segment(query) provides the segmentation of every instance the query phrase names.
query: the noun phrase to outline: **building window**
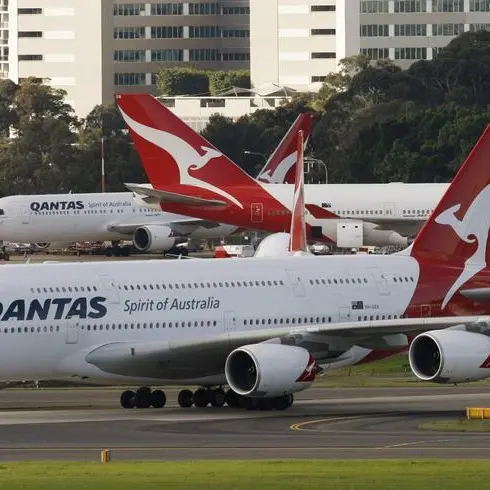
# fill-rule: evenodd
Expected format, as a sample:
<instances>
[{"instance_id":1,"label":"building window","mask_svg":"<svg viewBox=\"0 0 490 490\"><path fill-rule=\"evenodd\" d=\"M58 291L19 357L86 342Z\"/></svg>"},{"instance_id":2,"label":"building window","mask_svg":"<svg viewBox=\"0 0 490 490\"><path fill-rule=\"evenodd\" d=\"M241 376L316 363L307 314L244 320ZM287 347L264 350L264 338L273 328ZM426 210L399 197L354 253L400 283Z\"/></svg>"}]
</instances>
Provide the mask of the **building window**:
<instances>
[{"instance_id":1,"label":"building window","mask_svg":"<svg viewBox=\"0 0 490 490\"><path fill-rule=\"evenodd\" d=\"M183 3L151 3L151 15L183 15Z\"/></svg>"},{"instance_id":2,"label":"building window","mask_svg":"<svg viewBox=\"0 0 490 490\"><path fill-rule=\"evenodd\" d=\"M114 84L119 86L140 85L146 85L146 73L114 73Z\"/></svg>"},{"instance_id":3,"label":"building window","mask_svg":"<svg viewBox=\"0 0 490 490\"><path fill-rule=\"evenodd\" d=\"M221 29L217 26L189 26L189 38L217 38L221 37Z\"/></svg>"},{"instance_id":4,"label":"building window","mask_svg":"<svg viewBox=\"0 0 490 490\"><path fill-rule=\"evenodd\" d=\"M484 30L490 31L490 24L486 23L488 24L470 24L470 31L473 32Z\"/></svg>"},{"instance_id":5,"label":"building window","mask_svg":"<svg viewBox=\"0 0 490 490\"><path fill-rule=\"evenodd\" d=\"M318 76L311 76L311 82L313 83L324 82L326 78L327 77L323 75L321 76L316 75Z\"/></svg>"},{"instance_id":6,"label":"building window","mask_svg":"<svg viewBox=\"0 0 490 490\"><path fill-rule=\"evenodd\" d=\"M395 36L408 36L412 37L419 36L427 36L427 24L395 24L394 28Z\"/></svg>"},{"instance_id":7,"label":"building window","mask_svg":"<svg viewBox=\"0 0 490 490\"><path fill-rule=\"evenodd\" d=\"M221 60L221 55L219 49L189 49L189 61L217 61Z\"/></svg>"},{"instance_id":8,"label":"building window","mask_svg":"<svg viewBox=\"0 0 490 490\"><path fill-rule=\"evenodd\" d=\"M464 0L433 0L433 4L432 9L433 12L464 12Z\"/></svg>"},{"instance_id":9,"label":"building window","mask_svg":"<svg viewBox=\"0 0 490 490\"><path fill-rule=\"evenodd\" d=\"M394 9L394 13L409 13L426 12L426 0L395 0Z\"/></svg>"},{"instance_id":10,"label":"building window","mask_svg":"<svg viewBox=\"0 0 490 490\"><path fill-rule=\"evenodd\" d=\"M372 60L388 59L389 57L389 49L387 48L364 48L360 51L367 56Z\"/></svg>"},{"instance_id":11,"label":"building window","mask_svg":"<svg viewBox=\"0 0 490 490\"><path fill-rule=\"evenodd\" d=\"M19 31L18 33L18 37L21 38L41 38L43 35L42 31Z\"/></svg>"},{"instance_id":12,"label":"building window","mask_svg":"<svg viewBox=\"0 0 490 490\"><path fill-rule=\"evenodd\" d=\"M361 0L361 13L389 13L389 0Z\"/></svg>"},{"instance_id":13,"label":"building window","mask_svg":"<svg viewBox=\"0 0 490 490\"><path fill-rule=\"evenodd\" d=\"M156 27L151 27L151 38L183 38L183 26L158 26Z\"/></svg>"},{"instance_id":14,"label":"building window","mask_svg":"<svg viewBox=\"0 0 490 490\"><path fill-rule=\"evenodd\" d=\"M444 24L433 24L432 29L432 36L458 36L464 32L464 24L452 24L446 23Z\"/></svg>"},{"instance_id":15,"label":"building window","mask_svg":"<svg viewBox=\"0 0 490 490\"><path fill-rule=\"evenodd\" d=\"M41 54L27 54L23 55L19 55L18 57L19 61L42 61L43 59L43 55Z\"/></svg>"},{"instance_id":16,"label":"building window","mask_svg":"<svg viewBox=\"0 0 490 490\"><path fill-rule=\"evenodd\" d=\"M311 58L314 59L335 59L336 57L336 53L334 52L315 52L311 53Z\"/></svg>"},{"instance_id":17,"label":"building window","mask_svg":"<svg viewBox=\"0 0 490 490\"><path fill-rule=\"evenodd\" d=\"M216 15L220 13L219 3L189 3L189 15Z\"/></svg>"},{"instance_id":18,"label":"building window","mask_svg":"<svg viewBox=\"0 0 490 490\"><path fill-rule=\"evenodd\" d=\"M145 27L114 27L114 39L141 39L145 38Z\"/></svg>"},{"instance_id":19,"label":"building window","mask_svg":"<svg viewBox=\"0 0 490 490\"><path fill-rule=\"evenodd\" d=\"M409 48L395 48L395 59L400 60L412 60L427 59L427 48L416 48L413 47Z\"/></svg>"},{"instance_id":20,"label":"building window","mask_svg":"<svg viewBox=\"0 0 490 490\"><path fill-rule=\"evenodd\" d=\"M42 14L43 11L42 8L18 8L18 15L37 15Z\"/></svg>"},{"instance_id":21,"label":"building window","mask_svg":"<svg viewBox=\"0 0 490 490\"><path fill-rule=\"evenodd\" d=\"M114 50L114 61L119 62L145 62L145 50Z\"/></svg>"},{"instance_id":22,"label":"building window","mask_svg":"<svg viewBox=\"0 0 490 490\"><path fill-rule=\"evenodd\" d=\"M389 36L389 28L388 24L379 25L377 24L369 24L365 25L360 25L360 33L361 37L385 37Z\"/></svg>"},{"instance_id":23,"label":"building window","mask_svg":"<svg viewBox=\"0 0 490 490\"><path fill-rule=\"evenodd\" d=\"M311 12L334 12L337 10L336 9L335 5L312 5L311 8Z\"/></svg>"},{"instance_id":24,"label":"building window","mask_svg":"<svg viewBox=\"0 0 490 490\"><path fill-rule=\"evenodd\" d=\"M312 36L319 35L335 35L336 33L336 29L311 29L311 31L310 31Z\"/></svg>"},{"instance_id":25,"label":"building window","mask_svg":"<svg viewBox=\"0 0 490 490\"><path fill-rule=\"evenodd\" d=\"M170 61L183 61L183 49L157 49L151 51L151 62Z\"/></svg>"},{"instance_id":26,"label":"building window","mask_svg":"<svg viewBox=\"0 0 490 490\"><path fill-rule=\"evenodd\" d=\"M250 59L250 53L241 52L237 52L233 53L222 53L222 60L225 61L249 61Z\"/></svg>"},{"instance_id":27,"label":"building window","mask_svg":"<svg viewBox=\"0 0 490 490\"><path fill-rule=\"evenodd\" d=\"M114 16L134 16L145 15L145 3L130 3L128 4L114 4Z\"/></svg>"},{"instance_id":28,"label":"building window","mask_svg":"<svg viewBox=\"0 0 490 490\"><path fill-rule=\"evenodd\" d=\"M249 38L250 36L250 30L248 29L223 29L223 37L226 38Z\"/></svg>"},{"instance_id":29,"label":"building window","mask_svg":"<svg viewBox=\"0 0 490 490\"><path fill-rule=\"evenodd\" d=\"M248 7L238 7L224 6L222 10L222 14L225 15L249 15L250 13L250 8Z\"/></svg>"},{"instance_id":30,"label":"building window","mask_svg":"<svg viewBox=\"0 0 490 490\"><path fill-rule=\"evenodd\" d=\"M470 0L470 12L490 12L490 0Z\"/></svg>"}]
</instances>

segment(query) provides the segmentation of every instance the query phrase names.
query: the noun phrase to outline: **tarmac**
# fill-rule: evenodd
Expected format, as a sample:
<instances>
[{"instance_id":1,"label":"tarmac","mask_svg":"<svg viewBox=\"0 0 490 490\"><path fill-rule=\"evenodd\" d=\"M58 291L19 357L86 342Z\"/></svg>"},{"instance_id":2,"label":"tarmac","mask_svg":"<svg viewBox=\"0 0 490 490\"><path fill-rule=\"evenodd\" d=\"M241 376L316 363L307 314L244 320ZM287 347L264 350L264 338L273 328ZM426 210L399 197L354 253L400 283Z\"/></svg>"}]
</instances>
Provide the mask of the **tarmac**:
<instances>
[{"instance_id":1,"label":"tarmac","mask_svg":"<svg viewBox=\"0 0 490 490\"><path fill-rule=\"evenodd\" d=\"M113 460L258 459L301 458L305 459L450 458L485 458L490 450L490 433L437 432L418 429L420 424L430 421L463 417L467 406L490 406L490 390L487 386L425 387L403 388L314 388L298 394L292 408L283 412L246 411L227 408L183 409L176 406L177 390L166 390L169 402L163 409L127 410L118 407L119 389L9 389L0 391L0 461L32 460L68 460L99 461L101 449L111 449Z\"/></svg>"}]
</instances>

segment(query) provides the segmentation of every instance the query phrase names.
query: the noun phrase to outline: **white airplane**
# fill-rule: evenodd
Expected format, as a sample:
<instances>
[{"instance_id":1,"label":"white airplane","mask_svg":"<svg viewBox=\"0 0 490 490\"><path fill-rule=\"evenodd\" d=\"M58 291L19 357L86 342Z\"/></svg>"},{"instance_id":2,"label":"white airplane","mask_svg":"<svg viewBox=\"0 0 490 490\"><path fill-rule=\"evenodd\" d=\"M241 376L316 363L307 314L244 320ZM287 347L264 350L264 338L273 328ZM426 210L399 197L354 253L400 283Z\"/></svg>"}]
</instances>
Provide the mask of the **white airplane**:
<instances>
[{"instance_id":1,"label":"white airplane","mask_svg":"<svg viewBox=\"0 0 490 490\"><path fill-rule=\"evenodd\" d=\"M259 229L275 233L288 231L293 193L293 185L274 183L279 178L287 183L294 164L294 158L270 160L265 171L256 180L252 178L149 94L119 94L116 100L149 178L151 184L126 184L146 205L189 216L232 224L249 229ZM336 244L340 247L383 246L389 245L408 246L408 238L416 235L448 187L448 184L415 184L392 183L388 184L351 184L305 185L308 239Z\"/></svg>"},{"instance_id":2,"label":"white airplane","mask_svg":"<svg viewBox=\"0 0 490 490\"><path fill-rule=\"evenodd\" d=\"M413 373L422 380L451 384L490 377L490 272L486 261L490 223L488 204L490 193L490 124L411 247L400 254L317 257L304 253L306 235L300 188L295 192L289 256L230 260L194 259L183 261L156 261L85 263L8 264L1 267L0 342L0 376L2 380L61 378L103 383L142 384L138 391L126 390L121 396L122 407L162 407L167 400L164 391L150 389L149 385L201 385L195 393L182 389L178 398L180 406L233 406L285 409L292 405L294 393L310 386L319 370L325 370L367 359L374 349L407 349L409 336L416 335L410 344L409 360ZM229 385L226 395L221 386Z\"/></svg>"},{"instance_id":3,"label":"white airplane","mask_svg":"<svg viewBox=\"0 0 490 490\"><path fill-rule=\"evenodd\" d=\"M183 245L190 238L205 238L209 239L226 237L236 232L239 227L206 220L197 219L165 212L146 206L145 201L135 198L132 192L112 193L61 194L41 195L17 195L0 198L0 240L15 242L27 242L34 243L40 248L46 248L54 242L111 241L132 240L134 247L141 252L157 252L171 250L178 245L180 253L185 252ZM311 132L311 117L301 113L272 154L257 178L267 178L270 166L296 157L295 143L298 131L302 129L307 139ZM130 248L114 244L110 249L115 255L129 255Z\"/></svg>"}]
</instances>

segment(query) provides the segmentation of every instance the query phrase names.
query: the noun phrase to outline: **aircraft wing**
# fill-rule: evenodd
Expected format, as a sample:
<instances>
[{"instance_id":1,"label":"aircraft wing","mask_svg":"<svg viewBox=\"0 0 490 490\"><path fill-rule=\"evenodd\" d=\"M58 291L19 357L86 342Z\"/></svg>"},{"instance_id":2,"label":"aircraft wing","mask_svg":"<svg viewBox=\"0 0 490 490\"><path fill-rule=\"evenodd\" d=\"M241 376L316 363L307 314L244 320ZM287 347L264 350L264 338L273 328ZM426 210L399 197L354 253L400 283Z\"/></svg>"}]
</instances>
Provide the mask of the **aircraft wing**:
<instances>
[{"instance_id":1,"label":"aircraft wing","mask_svg":"<svg viewBox=\"0 0 490 490\"><path fill-rule=\"evenodd\" d=\"M91 351L85 358L87 362L96 366L106 373L146 377L182 379L218 374L223 372L225 360L230 352L240 346L268 341L301 346L313 352L325 350L326 338L334 337L346 339L352 345L376 344L385 337L396 334L414 335L424 331L443 329L460 325L469 329L475 330L490 323L490 316L464 316L466 317L411 318L355 322L275 328L260 330L220 333L200 339L167 341L135 342L118 342L106 344Z\"/></svg>"},{"instance_id":2,"label":"aircraft wing","mask_svg":"<svg viewBox=\"0 0 490 490\"><path fill-rule=\"evenodd\" d=\"M190 195L181 194L157 189L138 184L125 183L125 186L131 191L143 197L143 199L148 198L162 202L195 206L226 206L227 204L225 201L195 197Z\"/></svg>"},{"instance_id":3,"label":"aircraft wing","mask_svg":"<svg viewBox=\"0 0 490 490\"><path fill-rule=\"evenodd\" d=\"M191 218L183 218L176 220L168 221L160 223L150 222L152 223L146 223L143 221L139 223L119 224L113 224L108 226L108 231L124 234L131 235L133 234L135 230L143 226L166 226L170 228L180 235L186 235L191 233L196 229L200 227L208 229L215 228L221 226L217 221Z\"/></svg>"}]
</instances>

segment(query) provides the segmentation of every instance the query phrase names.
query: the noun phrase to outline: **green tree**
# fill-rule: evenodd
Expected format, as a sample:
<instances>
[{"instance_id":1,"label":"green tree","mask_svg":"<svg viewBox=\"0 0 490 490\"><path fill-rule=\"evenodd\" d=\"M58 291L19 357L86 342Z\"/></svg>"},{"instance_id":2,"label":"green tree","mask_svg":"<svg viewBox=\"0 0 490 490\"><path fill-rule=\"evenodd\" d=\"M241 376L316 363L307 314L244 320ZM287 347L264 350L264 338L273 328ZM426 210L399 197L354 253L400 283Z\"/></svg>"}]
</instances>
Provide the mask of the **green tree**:
<instances>
[{"instance_id":1,"label":"green tree","mask_svg":"<svg viewBox=\"0 0 490 490\"><path fill-rule=\"evenodd\" d=\"M250 89L250 72L247 70L239 70L231 71L216 70L208 72L210 94L214 96L229 90L234 87Z\"/></svg>"},{"instance_id":2,"label":"green tree","mask_svg":"<svg viewBox=\"0 0 490 490\"><path fill-rule=\"evenodd\" d=\"M158 91L159 95L167 96L188 95L204 95L209 93L209 81L207 73L191 67L176 67L174 68L167 68L161 71L158 76Z\"/></svg>"}]
</instances>

